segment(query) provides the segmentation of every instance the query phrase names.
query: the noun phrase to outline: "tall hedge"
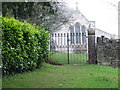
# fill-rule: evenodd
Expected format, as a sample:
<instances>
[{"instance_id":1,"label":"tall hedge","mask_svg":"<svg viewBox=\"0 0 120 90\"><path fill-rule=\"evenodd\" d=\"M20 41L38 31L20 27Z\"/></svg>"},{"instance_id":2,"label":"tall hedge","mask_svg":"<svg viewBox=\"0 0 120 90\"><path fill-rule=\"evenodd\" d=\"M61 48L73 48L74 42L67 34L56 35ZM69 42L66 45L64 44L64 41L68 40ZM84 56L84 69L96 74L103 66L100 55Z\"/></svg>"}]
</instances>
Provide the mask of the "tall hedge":
<instances>
[{"instance_id":1,"label":"tall hedge","mask_svg":"<svg viewBox=\"0 0 120 90\"><path fill-rule=\"evenodd\" d=\"M42 27L38 27L30 24L26 22L21 22L13 18L10 18L2 17L2 47L2 54L3 68L2 66L3 75L7 75L16 73L20 73L28 71L33 70L40 67L42 63L43 62L44 62L48 53L49 36L49 32L44 30L46 29Z\"/></svg>"}]
</instances>

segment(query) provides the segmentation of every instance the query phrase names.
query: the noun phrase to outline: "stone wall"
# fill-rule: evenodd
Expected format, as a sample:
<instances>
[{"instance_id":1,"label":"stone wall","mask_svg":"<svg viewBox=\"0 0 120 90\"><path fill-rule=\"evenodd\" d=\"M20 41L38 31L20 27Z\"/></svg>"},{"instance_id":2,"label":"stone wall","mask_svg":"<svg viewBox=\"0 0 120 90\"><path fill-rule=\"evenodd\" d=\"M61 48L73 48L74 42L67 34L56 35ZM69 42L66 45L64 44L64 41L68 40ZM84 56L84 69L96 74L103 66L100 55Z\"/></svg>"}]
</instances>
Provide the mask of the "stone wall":
<instances>
[{"instance_id":1,"label":"stone wall","mask_svg":"<svg viewBox=\"0 0 120 90\"><path fill-rule=\"evenodd\" d=\"M97 37L96 52L96 54L97 58L96 56L97 62L98 64L110 66L116 67L120 67L120 62L119 61L120 59L118 59L119 57L118 56L120 55L119 50L120 52L120 45L119 40L115 39L110 39L106 38L103 36L99 37Z\"/></svg>"}]
</instances>

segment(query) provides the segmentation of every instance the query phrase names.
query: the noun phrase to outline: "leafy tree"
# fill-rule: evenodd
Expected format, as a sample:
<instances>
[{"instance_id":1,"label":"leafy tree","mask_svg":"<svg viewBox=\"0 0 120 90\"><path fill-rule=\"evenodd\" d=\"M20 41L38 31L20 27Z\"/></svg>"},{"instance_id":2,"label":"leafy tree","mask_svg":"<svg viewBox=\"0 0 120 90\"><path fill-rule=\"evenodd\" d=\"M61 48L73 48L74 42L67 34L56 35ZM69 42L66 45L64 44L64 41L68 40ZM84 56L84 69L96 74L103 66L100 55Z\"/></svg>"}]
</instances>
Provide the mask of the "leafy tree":
<instances>
[{"instance_id":1,"label":"leafy tree","mask_svg":"<svg viewBox=\"0 0 120 90\"><path fill-rule=\"evenodd\" d=\"M65 15L64 14L65 11L60 8L65 6L65 3L56 2L52 2L52 1L50 2L3 2L2 6L3 10L3 16L12 16L16 19L22 20L26 20L31 23L33 24L34 23L38 25L42 24L43 26L47 26L48 28L52 30L56 29L62 25L66 23L70 20L71 17L68 17Z\"/></svg>"}]
</instances>

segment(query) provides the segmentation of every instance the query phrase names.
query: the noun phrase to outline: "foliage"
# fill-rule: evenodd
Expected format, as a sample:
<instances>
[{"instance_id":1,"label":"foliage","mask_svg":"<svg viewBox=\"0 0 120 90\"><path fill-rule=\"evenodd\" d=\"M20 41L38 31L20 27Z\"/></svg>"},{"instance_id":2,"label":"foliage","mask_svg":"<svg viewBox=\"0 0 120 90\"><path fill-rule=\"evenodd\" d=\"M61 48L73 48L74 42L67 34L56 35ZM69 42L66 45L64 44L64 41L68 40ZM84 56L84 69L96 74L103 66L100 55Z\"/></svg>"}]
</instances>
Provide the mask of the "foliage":
<instances>
[{"instance_id":1,"label":"foliage","mask_svg":"<svg viewBox=\"0 0 120 90\"><path fill-rule=\"evenodd\" d=\"M3 75L6 74L8 74L21 73L26 71L33 70L40 67L42 62L44 62L48 53L48 45L49 35L48 31L45 31L45 28L36 26L34 26L26 22L23 23L13 18L10 18L2 17L2 31L3 33L2 38L3 44L2 51L3 69Z\"/></svg>"},{"instance_id":2,"label":"foliage","mask_svg":"<svg viewBox=\"0 0 120 90\"><path fill-rule=\"evenodd\" d=\"M14 16L14 18L23 19L29 19L37 14L38 16L37 12L42 11L40 15L40 18L44 18L45 16L49 14L50 15L51 14L55 14L55 11L57 10L53 9L53 7L50 2L3 2L3 7L2 5L3 11L3 16L6 16L6 13L8 15L9 14ZM38 10L39 9L41 10Z\"/></svg>"},{"instance_id":3,"label":"foliage","mask_svg":"<svg viewBox=\"0 0 120 90\"><path fill-rule=\"evenodd\" d=\"M65 3L55 1L55 2L50 1L46 2L48 1L44 2L3 2L2 5L3 16L7 16L11 17L12 16L16 19L22 20L26 20L30 23L34 24L34 23L38 25L42 24L43 25L48 27L50 31L51 30L55 29L66 23L68 23L68 22L70 19L71 18L65 15L64 16L64 12L68 12L68 10L65 11Z\"/></svg>"}]
</instances>

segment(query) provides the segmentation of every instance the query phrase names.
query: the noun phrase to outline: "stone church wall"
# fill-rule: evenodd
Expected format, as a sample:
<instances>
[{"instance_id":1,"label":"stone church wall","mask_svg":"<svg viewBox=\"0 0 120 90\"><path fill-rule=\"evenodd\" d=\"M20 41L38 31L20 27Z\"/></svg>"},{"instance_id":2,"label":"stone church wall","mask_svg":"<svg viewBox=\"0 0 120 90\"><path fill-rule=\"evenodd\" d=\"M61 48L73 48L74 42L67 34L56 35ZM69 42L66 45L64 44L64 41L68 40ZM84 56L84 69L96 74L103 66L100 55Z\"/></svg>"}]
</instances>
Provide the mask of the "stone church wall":
<instances>
[{"instance_id":1,"label":"stone church wall","mask_svg":"<svg viewBox=\"0 0 120 90\"><path fill-rule=\"evenodd\" d=\"M96 52L97 56L96 54L97 58L96 56L97 60L97 62L98 64L110 66L117 67L119 66L120 68L120 62L118 58L119 58L120 52L119 53L120 49L120 44L118 40L116 39L110 39L106 38L103 36L99 37L97 37Z\"/></svg>"}]
</instances>

